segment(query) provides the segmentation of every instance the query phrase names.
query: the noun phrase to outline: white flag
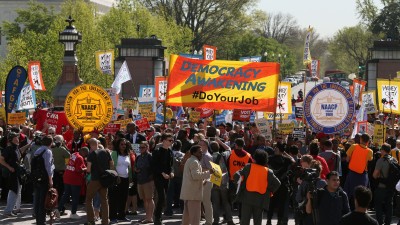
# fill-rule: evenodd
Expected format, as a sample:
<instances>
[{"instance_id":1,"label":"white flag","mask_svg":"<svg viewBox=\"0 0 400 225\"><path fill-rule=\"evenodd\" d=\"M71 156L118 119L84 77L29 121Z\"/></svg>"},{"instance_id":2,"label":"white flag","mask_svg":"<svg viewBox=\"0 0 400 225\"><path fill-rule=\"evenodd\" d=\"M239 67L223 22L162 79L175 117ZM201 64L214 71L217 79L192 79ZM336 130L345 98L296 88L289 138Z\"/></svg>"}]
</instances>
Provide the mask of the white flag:
<instances>
[{"instance_id":1,"label":"white flag","mask_svg":"<svg viewBox=\"0 0 400 225\"><path fill-rule=\"evenodd\" d=\"M127 81L128 81L132 79L131 76L129 69L126 63L126 61L125 60L117 75L111 87L116 89L116 94L119 94L121 90L121 85Z\"/></svg>"}]
</instances>

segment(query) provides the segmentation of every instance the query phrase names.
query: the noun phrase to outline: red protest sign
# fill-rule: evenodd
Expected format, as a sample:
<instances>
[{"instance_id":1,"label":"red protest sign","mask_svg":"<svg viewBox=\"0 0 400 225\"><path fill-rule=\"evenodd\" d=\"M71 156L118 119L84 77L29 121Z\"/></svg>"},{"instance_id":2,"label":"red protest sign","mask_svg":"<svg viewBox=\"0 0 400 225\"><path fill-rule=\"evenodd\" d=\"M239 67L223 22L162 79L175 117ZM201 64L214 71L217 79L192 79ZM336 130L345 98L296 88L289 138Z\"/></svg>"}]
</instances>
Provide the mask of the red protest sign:
<instances>
[{"instance_id":1,"label":"red protest sign","mask_svg":"<svg viewBox=\"0 0 400 225\"><path fill-rule=\"evenodd\" d=\"M69 125L69 122L68 122L64 111L51 111L40 109L36 111L36 120L37 124L36 126L36 130L38 130L46 132L47 131L43 129L45 128L52 127L56 128L56 133L61 135L62 131L62 127L65 126Z\"/></svg>"},{"instance_id":2,"label":"red protest sign","mask_svg":"<svg viewBox=\"0 0 400 225\"><path fill-rule=\"evenodd\" d=\"M136 125L139 129L139 131L144 131L150 128L150 125L147 119L148 118L141 118L143 119L136 120L135 123Z\"/></svg>"},{"instance_id":3,"label":"red protest sign","mask_svg":"<svg viewBox=\"0 0 400 225\"><path fill-rule=\"evenodd\" d=\"M214 109L201 108L197 108L196 111L200 112L200 118L206 118L212 116L214 112Z\"/></svg>"},{"instance_id":4,"label":"red protest sign","mask_svg":"<svg viewBox=\"0 0 400 225\"><path fill-rule=\"evenodd\" d=\"M251 111L252 110L246 110L234 109L233 111L233 115L232 120L240 121L245 122L246 122L250 121Z\"/></svg>"},{"instance_id":5,"label":"red protest sign","mask_svg":"<svg viewBox=\"0 0 400 225\"><path fill-rule=\"evenodd\" d=\"M119 131L121 127L121 124L114 124L110 123L108 124L104 127L103 132L105 134L111 133L111 134L115 135L117 131Z\"/></svg>"}]
</instances>

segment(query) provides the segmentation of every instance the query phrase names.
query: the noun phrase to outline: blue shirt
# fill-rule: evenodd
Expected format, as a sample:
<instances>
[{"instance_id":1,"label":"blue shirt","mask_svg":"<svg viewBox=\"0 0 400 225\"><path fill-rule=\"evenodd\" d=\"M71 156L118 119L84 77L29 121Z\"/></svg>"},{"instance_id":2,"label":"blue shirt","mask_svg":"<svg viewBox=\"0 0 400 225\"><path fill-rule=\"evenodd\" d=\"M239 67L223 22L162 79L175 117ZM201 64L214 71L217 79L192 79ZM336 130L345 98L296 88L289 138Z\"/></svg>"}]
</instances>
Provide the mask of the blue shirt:
<instances>
[{"instance_id":1,"label":"blue shirt","mask_svg":"<svg viewBox=\"0 0 400 225\"><path fill-rule=\"evenodd\" d=\"M45 167L49 177L53 177L53 172L55 168L54 164L54 160L52 155L52 151L46 146L41 146L35 151L34 156L40 155L43 151L47 151L41 156L44 158Z\"/></svg>"}]
</instances>

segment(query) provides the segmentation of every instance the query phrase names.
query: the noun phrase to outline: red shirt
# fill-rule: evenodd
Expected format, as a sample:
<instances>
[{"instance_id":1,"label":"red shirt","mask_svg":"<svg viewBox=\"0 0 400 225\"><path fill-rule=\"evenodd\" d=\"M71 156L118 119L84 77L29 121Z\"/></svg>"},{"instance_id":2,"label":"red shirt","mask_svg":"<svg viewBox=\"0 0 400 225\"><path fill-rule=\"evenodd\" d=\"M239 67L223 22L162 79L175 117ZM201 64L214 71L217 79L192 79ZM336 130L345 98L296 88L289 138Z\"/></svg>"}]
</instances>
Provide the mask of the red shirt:
<instances>
[{"instance_id":1,"label":"red shirt","mask_svg":"<svg viewBox=\"0 0 400 225\"><path fill-rule=\"evenodd\" d=\"M330 172L329 168L325 159L317 155L318 156L311 155L314 159L315 160L319 161L320 162L322 166L321 179L326 179L326 175Z\"/></svg>"},{"instance_id":2,"label":"red shirt","mask_svg":"<svg viewBox=\"0 0 400 225\"><path fill-rule=\"evenodd\" d=\"M64 173L64 183L70 185L75 185L79 186L82 185L84 177L83 169L86 168L83 157L78 152L71 154L68 164Z\"/></svg>"}]
</instances>

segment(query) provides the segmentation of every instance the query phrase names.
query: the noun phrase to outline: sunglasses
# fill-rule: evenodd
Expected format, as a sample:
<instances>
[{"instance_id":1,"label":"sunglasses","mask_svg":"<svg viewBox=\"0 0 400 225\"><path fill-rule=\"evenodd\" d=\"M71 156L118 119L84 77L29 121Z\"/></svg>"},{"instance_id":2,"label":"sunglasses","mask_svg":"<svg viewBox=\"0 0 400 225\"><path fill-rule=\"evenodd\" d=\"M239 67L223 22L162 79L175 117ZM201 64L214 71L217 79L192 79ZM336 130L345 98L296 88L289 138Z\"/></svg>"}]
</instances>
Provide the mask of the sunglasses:
<instances>
[{"instance_id":1,"label":"sunglasses","mask_svg":"<svg viewBox=\"0 0 400 225\"><path fill-rule=\"evenodd\" d=\"M143 149L148 148L145 146L141 146L138 148Z\"/></svg>"}]
</instances>

